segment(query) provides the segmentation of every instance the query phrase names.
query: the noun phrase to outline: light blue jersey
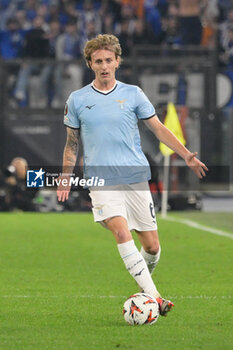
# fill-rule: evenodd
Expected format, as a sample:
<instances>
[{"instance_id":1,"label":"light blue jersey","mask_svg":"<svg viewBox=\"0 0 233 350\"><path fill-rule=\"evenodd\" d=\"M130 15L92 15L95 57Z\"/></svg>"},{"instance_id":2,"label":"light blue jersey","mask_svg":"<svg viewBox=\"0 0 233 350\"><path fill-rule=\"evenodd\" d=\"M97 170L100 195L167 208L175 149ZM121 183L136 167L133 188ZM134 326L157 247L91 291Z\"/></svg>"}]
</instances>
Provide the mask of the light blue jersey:
<instances>
[{"instance_id":1,"label":"light blue jersey","mask_svg":"<svg viewBox=\"0 0 233 350\"><path fill-rule=\"evenodd\" d=\"M149 164L141 148L138 126L138 119L148 119L155 115L155 110L153 106L140 88L136 86L130 85L117 81L115 88L106 94L96 90L92 84L90 84L79 90L73 92L69 97L66 104L64 120L64 124L72 128L80 128L84 152L84 174L86 178L97 177L105 179L105 185L127 184L148 181L151 177Z\"/></svg>"}]
</instances>

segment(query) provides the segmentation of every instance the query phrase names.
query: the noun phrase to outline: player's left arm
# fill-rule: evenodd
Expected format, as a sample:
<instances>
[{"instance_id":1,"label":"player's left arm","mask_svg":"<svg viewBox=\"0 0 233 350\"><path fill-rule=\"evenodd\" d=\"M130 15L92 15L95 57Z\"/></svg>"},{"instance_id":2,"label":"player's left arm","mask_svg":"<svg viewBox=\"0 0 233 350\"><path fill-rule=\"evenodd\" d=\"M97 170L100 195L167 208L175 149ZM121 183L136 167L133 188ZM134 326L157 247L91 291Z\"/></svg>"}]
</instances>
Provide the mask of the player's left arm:
<instances>
[{"instance_id":1,"label":"player's left arm","mask_svg":"<svg viewBox=\"0 0 233 350\"><path fill-rule=\"evenodd\" d=\"M58 201L62 201L63 202L68 199L71 187L69 183L70 178L70 174L72 173L75 166L78 153L79 137L79 129L75 129L67 126L66 131L67 129L67 138L63 154L63 165L62 170L63 168L62 175L57 179L59 180L59 184L57 190L57 195ZM66 179L68 185L64 186L62 180Z\"/></svg>"},{"instance_id":2,"label":"player's left arm","mask_svg":"<svg viewBox=\"0 0 233 350\"><path fill-rule=\"evenodd\" d=\"M206 172L208 169L205 164L196 158L197 152L192 153L186 148L168 128L162 123L160 121L156 115L144 121L148 127L161 142L165 144L185 160L186 164L192 169L199 178L206 176Z\"/></svg>"}]
</instances>

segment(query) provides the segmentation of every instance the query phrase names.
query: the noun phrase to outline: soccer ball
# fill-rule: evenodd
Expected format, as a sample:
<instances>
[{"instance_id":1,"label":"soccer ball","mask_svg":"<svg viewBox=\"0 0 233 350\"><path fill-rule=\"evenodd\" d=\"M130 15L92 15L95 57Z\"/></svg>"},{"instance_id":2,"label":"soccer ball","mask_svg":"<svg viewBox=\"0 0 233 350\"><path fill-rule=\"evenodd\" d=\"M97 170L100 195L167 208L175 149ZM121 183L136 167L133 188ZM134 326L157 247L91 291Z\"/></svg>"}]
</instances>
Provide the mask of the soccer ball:
<instances>
[{"instance_id":1,"label":"soccer ball","mask_svg":"<svg viewBox=\"0 0 233 350\"><path fill-rule=\"evenodd\" d=\"M134 325L153 324L158 320L159 314L159 306L156 300L151 296L145 293L136 293L128 298L125 302L123 308L123 313L125 321L131 325Z\"/></svg>"}]
</instances>

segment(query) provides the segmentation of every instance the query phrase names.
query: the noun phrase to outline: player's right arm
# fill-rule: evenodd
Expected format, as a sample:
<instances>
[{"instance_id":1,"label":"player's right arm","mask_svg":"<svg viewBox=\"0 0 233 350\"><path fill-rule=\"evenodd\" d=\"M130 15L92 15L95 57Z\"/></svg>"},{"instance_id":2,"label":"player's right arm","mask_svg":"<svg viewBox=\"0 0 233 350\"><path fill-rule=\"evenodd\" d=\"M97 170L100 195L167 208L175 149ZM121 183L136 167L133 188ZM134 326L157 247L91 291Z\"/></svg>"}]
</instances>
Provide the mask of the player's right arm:
<instances>
[{"instance_id":1,"label":"player's right arm","mask_svg":"<svg viewBox=\"0 0 233 350\"><path fill-rule=\"evenodd\" d=\"M186 163L195 173L200 179L206 176L206 172L208 169L205 164L200 161L200 160L196 158L197 152L192 153L186 148L168 128L158 119L157 115L152 116L154 117L148 119L144 121L148 127L154 134L159 140L165 144L184 159Z\"/></svg>"},{"instance_id":2,"label":"player's right arm","mask_svg":"<svg viewBox=\"0 0 233 350\"><path fill-rule=\"evenodd\" d=\"M68 199L70 191L70 187L69 183L70 175L73 171L76 163L78 153L79 135L79 129L75 129L73 128L67 127L67 136L66 143L64 148L63 157L63 161L62 174L59 178L60 181L57 189L57 193L58 201L62 201L63 202ZM65 187L61 181L65 179L69 180L68 181L68 185L66 186Z\"/></svg>"}]
</instances>

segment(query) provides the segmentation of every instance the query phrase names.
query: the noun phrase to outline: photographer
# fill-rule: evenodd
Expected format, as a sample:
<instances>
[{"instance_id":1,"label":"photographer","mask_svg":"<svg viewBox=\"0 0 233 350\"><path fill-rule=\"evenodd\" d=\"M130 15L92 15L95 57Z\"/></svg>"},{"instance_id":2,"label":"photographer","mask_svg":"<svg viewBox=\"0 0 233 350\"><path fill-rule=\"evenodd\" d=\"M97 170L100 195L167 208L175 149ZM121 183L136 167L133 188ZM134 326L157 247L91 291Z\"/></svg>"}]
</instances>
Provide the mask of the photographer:
<instances>
[{"instance_id":1,"label":"photographer","mask_svg":"<svg viewBox=\"0 0 233 350\"><path fill-rule=\"evenodd\" d=\"M32 201L35 195L35 191L26 191L26 177L28 166L27 162L24 158L16 157L11 162L9 166L5 169L3 171L1 175L1 181L0 183L1 189L0 210L5 211L10 211L18 209L25 211L35 211L34 205Z\"/></svg>"}]
</instances>

